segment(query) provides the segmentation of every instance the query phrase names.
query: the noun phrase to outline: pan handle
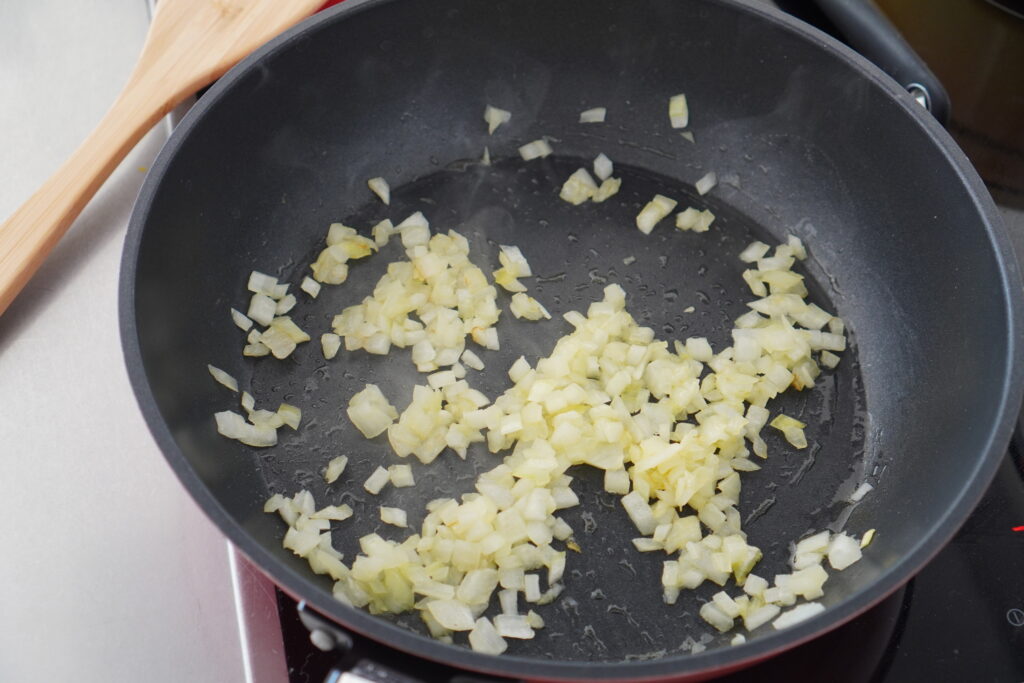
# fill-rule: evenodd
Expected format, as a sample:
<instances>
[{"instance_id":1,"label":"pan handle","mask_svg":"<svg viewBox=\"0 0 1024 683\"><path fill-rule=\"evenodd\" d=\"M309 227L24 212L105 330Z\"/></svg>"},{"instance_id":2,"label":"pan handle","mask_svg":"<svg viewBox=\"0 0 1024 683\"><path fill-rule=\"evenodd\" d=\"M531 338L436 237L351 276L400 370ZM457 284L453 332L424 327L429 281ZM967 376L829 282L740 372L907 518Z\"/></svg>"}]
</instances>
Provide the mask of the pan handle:
<instances>
[{"instance_id":1,"label":"pan handle","mask_svg":"<svg viewBox=\"0 0 1024 683\"><path fill-rule=\"evenodd\" d=\"M939 80L898 31L871 0L779 0L778 4L786 11L837 37L868 59L899 83L944 126L948 124L950 113L949 96Z\"/></svg>"}]
</instances>

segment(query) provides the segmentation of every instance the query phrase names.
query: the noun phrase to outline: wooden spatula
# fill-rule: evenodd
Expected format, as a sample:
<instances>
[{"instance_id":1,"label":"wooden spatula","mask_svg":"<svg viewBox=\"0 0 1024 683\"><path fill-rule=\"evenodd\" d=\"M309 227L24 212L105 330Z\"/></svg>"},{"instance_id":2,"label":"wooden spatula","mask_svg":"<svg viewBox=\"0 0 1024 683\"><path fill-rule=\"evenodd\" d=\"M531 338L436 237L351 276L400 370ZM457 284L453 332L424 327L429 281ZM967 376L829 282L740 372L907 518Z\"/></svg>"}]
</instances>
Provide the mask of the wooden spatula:
<instances>
[{"instance_id":1,"label":"wooden spatula","mask_svg":"<svg viewBox=\"0 0 1024 683\"><path fill-rule=\"evenodd\" d=\"M67 161L0 227L0 313L5 311L98 189L146 132L185 98L218 78L250 52L321 7L325 0L159 0L140 58L120 95L99 124Z\"/></svg>"}]
</instances>

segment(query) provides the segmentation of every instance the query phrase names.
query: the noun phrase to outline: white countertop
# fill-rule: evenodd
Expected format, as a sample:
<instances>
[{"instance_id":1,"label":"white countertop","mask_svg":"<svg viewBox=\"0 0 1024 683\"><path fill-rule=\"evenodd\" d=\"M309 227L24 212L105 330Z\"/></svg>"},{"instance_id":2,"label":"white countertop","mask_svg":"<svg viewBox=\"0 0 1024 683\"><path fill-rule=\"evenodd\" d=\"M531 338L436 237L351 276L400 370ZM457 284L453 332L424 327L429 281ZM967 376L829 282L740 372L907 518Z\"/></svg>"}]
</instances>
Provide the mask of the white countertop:
<instances>
[{"instance_id":1,"label":"white countertop","mask_svg":"<svg viewBox=\"0 0 1024 683\"><path fill-rule=\"evenodd\" d=\"M191 500L161 456L140 415L123 365L117 322L117 280L122 243L132 203L148 166L166 136L161 125L130 155L75 224L42 269L0 321L0 492L6 512L0 522L0 681L72 680L80 683L124 681L225 682L245 680L225 540ZM62 162L100 118L126 78L142 44L149 20L144 0L3 0L0 10L0 219L9 215Z\"/></svg>"}]
</instances>

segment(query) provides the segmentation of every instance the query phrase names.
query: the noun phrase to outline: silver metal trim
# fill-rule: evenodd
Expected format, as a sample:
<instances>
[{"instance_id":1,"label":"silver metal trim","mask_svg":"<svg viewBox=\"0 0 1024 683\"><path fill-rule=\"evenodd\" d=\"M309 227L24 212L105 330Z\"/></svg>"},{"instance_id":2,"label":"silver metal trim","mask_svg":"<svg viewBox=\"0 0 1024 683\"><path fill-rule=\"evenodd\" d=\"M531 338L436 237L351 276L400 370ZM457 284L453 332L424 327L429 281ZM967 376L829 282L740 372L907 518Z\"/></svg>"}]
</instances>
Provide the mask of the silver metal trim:
<instances>
[{"instance_id":1,"label":"silver metal trim","mask_svg":"<svg viewBox=\"0 0 1024 683\"><path fill-rule=\"evenodd\" d=\"M276 594L274 584L256 568L232 544L227 543L244 669L246 683L279 683L289 680Z\"/></svg>"},{"instance_id":2,"label":"silver metal trim","mask_svg":"<svg viewBox=\"0 0 1024 683\"><path fill-rule=\"evenodd\" d=\"M928 111L931 112L931 106L930 95L927 89L921 84L915 82L906 85L906 89L917 102Z\"/></svg>"}]
</instances>

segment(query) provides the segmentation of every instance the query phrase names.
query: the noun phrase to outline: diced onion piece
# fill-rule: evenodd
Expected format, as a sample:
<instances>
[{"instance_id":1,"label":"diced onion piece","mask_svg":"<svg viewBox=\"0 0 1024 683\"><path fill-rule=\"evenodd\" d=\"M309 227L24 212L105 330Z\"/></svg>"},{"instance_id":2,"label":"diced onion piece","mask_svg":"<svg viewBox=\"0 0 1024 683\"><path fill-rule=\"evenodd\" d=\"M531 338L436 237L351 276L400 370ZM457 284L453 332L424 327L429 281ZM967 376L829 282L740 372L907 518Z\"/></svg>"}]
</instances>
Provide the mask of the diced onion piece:
<instances>
[{"instance_id":1,"label":"diced onion piece","mask_svg":"<svg viewBox=\"0 0 1024 683\"><path fill-rule=\"evenodd\" d=\"M519 147L519 152L521 157L524 161L528 161L549 156L553 151L550 144L545 139L538 139Z\"/></svg>"},{"instance_id":2,"label":"diced onion piece","mask_svg":"<svg viewBox=\"0 0 1024 683\"><path fill-rule=\"evenodd\" d=\"M766 604L748 611L744 616L744 626L748 631L752 631L767 623L776 617L781 612L781 608L777 605L773 604Z\"/></svg>"},{"instance_id":3,"label":"diced onion piece","mask_svg":"<svg viewBox=\"0 0 1024 683\"><path fill-rule=\"evenodd\" d=\"M597 192L598 188L597 184L589 173L585 168L579 168L566 180L561 189L559 196L562 200L574 205L579 205L587 201Z\"/></svg>"},{"instance_id":4,"label":"diced onion piece","mask_svg":"<svg viewBox=\"0 0 1024 683\"><path fill-rule=\"evenodd\" d=\"M604 490L610 493L625 495L629 493L630 489L630 482L629 473L623 469L617 470L606 470L604 476Z\"/></svg>"},{"instance_id":5,"label":"diced onion piece","mask_svg":"<svg viewBox=\"0 0 1024 683\"><path fill-rule=\"evenodd\" d=\"M389 481L390 477L389 473L385 468L378 466L364 484L364 489L372 495L377 495Z\"/></svg>"},{"instance_id":6,"label":"diced onion piece","mask_svg":"<svg viewBox=\"0 0 1024 683\"><path fill-rule=\"evenodd\" d=\"M475 651L487 654L498 655L503 653L507 648L507 643L498 633L494 626L488 619L481 617L475 623L474 627L470 632L468 636L471 648Z\"/></svg>"},{"instance_id":7,"label":"diced onion piece","mask_svg":"<svg viewBox=\"0 0 1024 683\"><path fill-rule=\"evenodd\" d=\"M782 432L788 442L796 448L802 449L807 447L807 441L804 432L805 424L784 414L780 414L769 423L770 426Z\"/></svg>"},{"instance_id":8,"label":"diced onion piece","mask_svg":"<svg viewBox=\"0 0 1024 683\"><path fill-rule=\"evenodd\" d=\"M484 119L488 126L488 134L492 135L499 126L509 121L511 117L511 113L509 111L487 105L484 114Z\"/></svg>"},{"instance_id":9,"label":"diced onion piece","mask_svg":"<svg viewBox=\"0 0 1024 683\"><path fill-rule=\"evenodd\" d=\"M836 367L840 361L840 357L827 350L820 351L820 361L822 366L832 369Z\"/></svg>"},{"instance_id":10,"label":"diced onion piece","mask_svg":"<svg viewBox=\"0 0 1024 683\"><path fill-rule=\"evenodd\" d=\"M825 611L825 607L821 603L813 602L801 604L783 613L772 622L773 627L778 630L788 628L794 625Z\"/></svg>"},{"instance_id":11,"label":"diced onion piece","mask_svg":"<svg viewBox=\"0 0 1024 683\"><path fill-rule=\"evenodd\" d=\"M845 569L861 559L862 555L860 545L858 541L844 533L840 533L832 537L829 544L827 557L832 568L840 571Z\"/></svg>"},{"instance_id":12,"label":"diced onion piece","mask_svg":"<svg viewBox=\"0 0 1024 683\"><path fill-rule=\"evenodd\" d=\"M346 414L352 422L366 438L373 438L383 433L398 417L398 412L388 401L376 384L367 384L364 389L357 393L350 399Z\"/></svg>"},{"instance_id":13,"label":"diced onion piece","mask_svg":"<svg viewBox=\"0 0 1024 683\"><path fill-rule=\"evenodd\" d=\"M240 401L241 406L248 412L252 412L255 407L255 400L253 396L247 391L243 391L241 394Z\"/></svg>"},{"instance_id":14,"label":"diced onion piece","mask_svg":"<svg viewBox=\"0 0 1024 683\"><path fill-rule=\"evenodd\" d=\"M860 546L862 549L868 546L872 541L875 534L875 529L872 528L867 531L862 538L860 542Z\"/></svg>"},{"instance_id":15,"label":"diced onion piece","mask_svg":"<svg viewBox=\"0 0 1024 683\"><path fill-rule=\"evenodd\" d=\"M753 263L764 257L768 253L770 249L769 245L759 241L755 241L750 244L740 253L739 258L743 263Z\"/></svg>"},{"instance_id":16,"label":"diced onion piece","mask_svg":"<svg viewBox=\"0 0 1024 683\"><path fill-rule=\"evenodd\" d=\"M385 205L390 205L390 187L386 180L382 177L374 177L367 181L368 186L371 191L378 196Z\"/></svg>"},{"instance_id":17,"label":"diced onion piece","mask_svg":"<svg viewBox=\"0 0 1024 683\"><path fill-rule=\"evenodd\" d=\"M677 201L659 194L646 204L636 218L636 224L639 230L645 234L650 234L656 224L664 218L677 206Z\"/></svg>"},{"instance_id":18,"label":"diced onion piece","mask_svg":"<svg viewBox=\"0 0 1024 683\"><path fill-rule=\"evenodd\" d=\"M606 200L619 192L622 182L620 178L607 178L601 184L592 198L594 202L599 203Z\"/></svg>"},{"instance_id":19,"label":"diced onion piece","mask_svg":"<svg viewBox=\"0 0 1024 683\"><path fill-rule=\"evenodd\" d=\"M329 461L324 473L324 479L326 483L330 484L335 482L343 472L347 465L348 461L348 456L342 455L334 458Z\"/></svg>"},{"instance_id":20,"label":"diced onion piece","mask_svg":"<svg viewBox=\"0 0 1024 683\"><path fill-rule=\"evenodd\" d=\"M475 627L475 619L471 610L466 604L453 600L432 600L427 605L427 609L432 617L444 628L453 631L469 631Z\"/></svg>"},{"instance_id":21,"label":"diced onion piece","mask_svg":"<svg viewBox=\"0 0 1024 683\"><path fill-rule=\"evenodd\" d=\"M714 602L706 602L700 607L699 614L701 618L721 632L725 632L733 628L734 620L723 612Z\"/></svg>"},{"instance_id":22,"label":"diced onion piece","mask_svg":"<svg viewBox=\"0 0 1024 683\"><path fill-rule=\"evenodd\" d=\"M321 342L324 358L329 360L335 357L341 346L341 339L339 335L332 333L326 333L321 336Z\"/></svg>"},{"instance_id":23,"label":"diced onion piece","mask_svg":"<svg viewBox=\"0 0 1024 683\"><path fill-rule=\"evenodd\" d=\"M379 510L381 522L405 529L408 526L407 521L407 515L405 510L398 508L381 506Z\"/></svg>"},{"instance_id":24,"label":"diced onion piece","mask_svg":"<svg viewBox=\"0 0 1024 683\"><path fill-rule=\"evenodd\" d=\"M390 481L396 487L410 487L415 485L414 476L410 465L390 465L388 469Z\"/></svg>"},{"instance_id":25,"label":"diced onion piece","mask_svg":"<svg viewBox=\"0 0 1024 683\"><path fill-rule=\"evenodd\" d=\"M599 180L604 181L611 177L613 170L613 162L603 153L601 153L594 159L593 164L594 174Z\"/></svg>"},{"instance_id":26,"label":"diced onion piece","mask_svg":"<svg viewBox=\"0 0 1024 683\"><path fill-rule=\"evenodd\" d=\"M277 433L275 428L254 425L249 423L240 415L231 411L223 411L215 414L218 433L229 438L237 440L244 444L256 447L267 447L277 445Z\"/></svg>"},{"instance_id":27,"label":"diced onion piece","mask_svg":"<svg viewBox=\"0 0 1024 683\"><path fill-rule=\"evenodd\" d=\"M253 321L244 314L233 308L231 308L231 314L233 322L243 331L249 331L253 325Z\"/></svg>"},{"instance_id":28,"label":"diced onion piece","mask_svg":"<svg viewBox=\"0 0 1024 683\"><path fill-rule=\"evenodd\" d=\"M622 497L621 502L628 515L641 534L648 535L654 532L657 522L652 513L650 506L644 498L635 490Z\"/></svg>"},{"instance_id":29,"label":"diced onion piece","mask_svg":"<svg viewBox=\"0 0 1024 683\"><path fill-rule=\"evenodd\" d=\"M681 133L681 137L682 137L691 143L695 143L695 137L691 131L684 131Z\"/></svg>"},{"instance_id":30,"label":"diced onion piece","mask_svg":"<svg viewBox=\"0 0 1024 683\"><path fill-rule=\"evenodd\" d=\"M275 301L264 294L257 293L252 296L247 313L248 317L258 323L265 326L270 324L276 314L276 309L277 305Z\"/></svg>"},{"instance_id":31,"label":"diced onion piece","mask_svg":"<svg viewBox=\"0 0 1024 683\"><path fill-rule=\"evenodd\" d=\"M276 278L254 270L251 273L247 285L247 289L253 293L262 294L276 300L284 296L287 292L288 284L280 284Z\"/></svg>"},{"instance_id":32,"label":"diced onion piece","mask_svg":"<svg viewBox=\"0 0 1024 683\"><path fill-rule=\"evenodd\" d=\"M709 172L701 177L695 184L695 188L700 196L708 193L717 183L717 175L713 172Z\"/></svg>"},{"instance_id":33,"label":"diced onion piece","mask_svg":"<svg viewBox=\"0 0 1024 683\"><path fill-rule=\"evenodd\" d=\"M677 227L684 230L691 230L698 233L707 232L715 219L715 215L709 210L696 211L695 209L689 208L687 210L677 215ZM694 212L687 215L685 219L682 217L689 212Z\"/></svg>"},{"instance_id":34,"label":"diced onion piece","mask_svg":"<svg viewBox=\"0 0 1024 683\"><path fill-rule=\"evenodd\" d=\"M482 360L475 353L468 349L462 351L461 360L464 365L475 370L482 371L485 366Z\"/></svg>"},{"instance_id":35,"label":"diced onion piece","mask_svg":"<svg viewBox=\"0 0 1024 683\"><path fill-rule=\"evenodd\" d=\"M281 403L277 411L281 418L284 424L290 427L294 430L298 429L301 419L301 411L298 407L285 403Z\"/></svg>"},{"instance_id":36,"label":"diced onion piece","mask_svg":"<svg viewBox=\"0 0 1024 683\"><path fill-rule=\"evenodd\" d=\"M277 301L275 312L278 315L283 315L287 313L296 305L297 301L295 295L288 294Z\"/></svg>"},{"instance_id":37,"label":"diced onion piece","mask_svg":"<svg viewBox=\"0 0 1024 683\"><path fill-rule=\"evenodd\" d=\"M579 123L599 123L605 121L607 111L605 107L596 107L581 112L579 118Z\"/></svg>"},{"instance_id":38,"label":"diced onion piece","mask_svg":"<svg viewBox=\"0 0 1024 683\"><path fill-rule=\"evenodd\" d=\"M697 224L700 213L700 211L692 207L690 207L681 212L676 215L676 227L683 231L693 229Z\"/></svg>"},{"instance_id":39,"label":"diced onion piece","mask_svg":"<svg viewBox=\"0 0 1024 683\"><path fill-rule=\"evenodd\" d=\"M532 270L527 260L520 250L518 246L500 245L499 260L503 267L515 277L529 277L533 275Z\"/></svg>"},{"instance_id":40,"label":"diced onion piece","mask_svg":"<svg viewBox=\"0 0 1024 683\"><path fill-rule=\"evenodd\" d=\"M300 289L308 294L311 298L316 298L321 290L321 285L313 279L307 276L306 275L300 285Z\"/></svg>"},{"instance_id":41,"label":"diced onion piece","mask_svg":"<svg viewBox=\"0 0 1024 683\"><path fill-rule=\"evenodd\" d=\"M234 392L238 392L238 384L236 379L225 371L208 364L207 367L210 373L216 381Z\"/></svg>"},{"instance_id":42,"label":"diced onion piece","mask_svg":"<svg viewBox=\"0 0 1024 683\"><path fill-rule=\"evenodd\" d=\"M509 615L504 614L498 615L494 618L494 624L497 631L500 635L506 638L525 639L532 639L535 634L526 617L521 615Z\"/></svg>"},{"instance_id":43,"label":"diced onion piece","mask_svg":"<svg viewBox=\"0 0 1024 683\"><path fill-rule=\"evenodd\" d=\"M310 518L317 519L324 519L332 521L343 521L350 518L355 514L353 510L348 504L343 504L339 506L328 506L317 511L312 514Z\"/></svg>"},{"instance_id":44,"label":"diced onion piece","mask_svg":"<svg viewBox=\"0 0 1024 683\"><path fill-rule=\"evenodd\" d=\"M382 247L387 244L391 236L395 231L395 227L390 219L384 219L373 226L371 233L375 243L378 247Z\"/></svg>"},{"instance_id":45,"label":"diced onion piece","mask_svg":"<svg viewBox=\"0 0 1024 683\"><path fill-rule=\"evenodd\" d=\"M552 315L537 300L523 293L517 293L512 296L510 304L510 310L516 318L524 318L530 320L550 319Z\"/></svg>"},{"instance_id":46,"label":"diced onion piece","mask_svg":"<svg viewBox=\"0 0 1024 683\"><path fill-rule=\"evenodd\" d=\"M742 644L746 642L746 637L740 633L736 633L730 641L730 645L734 646Z\"/></svg>"},{"instance_id":47,"label":"diced onion piece","mask_svg":"<svg viewBox=\"0 0 1024 683\"><path fill-rule=\"evenodd\" d=\"M669 105L669 115L672 128L681 129L687 127L689 118L688 106L685 94L678 94L670 98Z\"/></svg>"}]
</instances>

